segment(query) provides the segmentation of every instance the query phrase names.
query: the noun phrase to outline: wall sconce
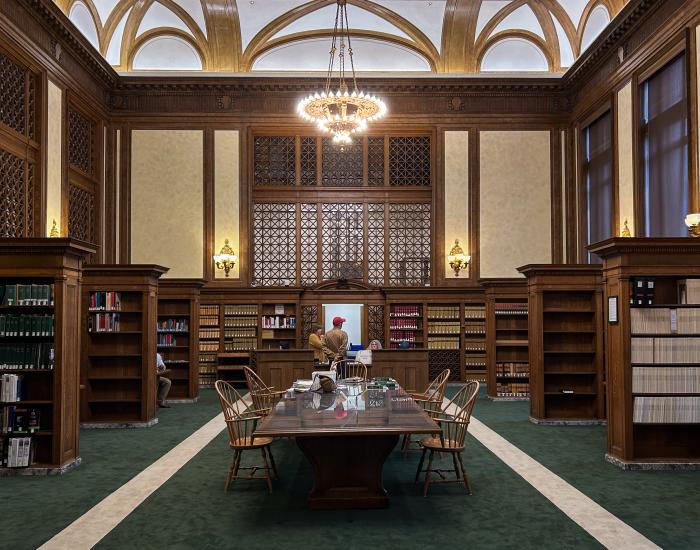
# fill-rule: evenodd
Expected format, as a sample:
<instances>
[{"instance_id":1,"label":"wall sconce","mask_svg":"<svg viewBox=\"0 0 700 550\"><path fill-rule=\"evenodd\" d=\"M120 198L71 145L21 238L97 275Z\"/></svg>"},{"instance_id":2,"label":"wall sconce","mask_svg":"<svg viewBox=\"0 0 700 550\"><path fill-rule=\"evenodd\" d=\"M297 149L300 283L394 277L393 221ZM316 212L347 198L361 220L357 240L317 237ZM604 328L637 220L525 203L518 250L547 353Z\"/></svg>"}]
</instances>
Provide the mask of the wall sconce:
<instances>
[{"instance_id":1,"label":"wall sconce","mask_svg":"<svg viewBox=\"0 0 700 550\"><path fill-rule=\"evenodd\" d=\"M459 245L459 240L455 239L455 244L450 251L448 257L449 265L454 271L456 276L459 277L460 270L467 268L470 262L470 255L465 255L462 249Z\"/></svg>"},{"instance_id":2,"label":"wall sconce","mask_svg":"<svg viewBox=\"0 0 700 550\"><path fill-rule=\"evenodd\" d=\"M57 225L56 221L54 218L52 227L50 231L49 237L52 238L56 238L60 237L60 234Z\"/></svg>"},{"instance_id":3,"label":"wall sconce","mask_svg":"<svg viewBox=\"0 0 700 550\"><path fill-rule=\"evenodd\" d=\"M700 213L690 213L685 218L685 224L687 225L690 236L695 237L700 237Z\"/></svg>"},{"instance_id":4,"label":"wall sconce","mask_svg":"<svg viewBox=\"0 0 700 550\"><path fill-rule=\"evenodd\" d=\"M235 265L237 258L233 250L229 245L229 240L225 238L225 243L220 252L213 257L217 269L224 269L226 277L229 277L229 272Z\"/></svg>"}]
</instances>

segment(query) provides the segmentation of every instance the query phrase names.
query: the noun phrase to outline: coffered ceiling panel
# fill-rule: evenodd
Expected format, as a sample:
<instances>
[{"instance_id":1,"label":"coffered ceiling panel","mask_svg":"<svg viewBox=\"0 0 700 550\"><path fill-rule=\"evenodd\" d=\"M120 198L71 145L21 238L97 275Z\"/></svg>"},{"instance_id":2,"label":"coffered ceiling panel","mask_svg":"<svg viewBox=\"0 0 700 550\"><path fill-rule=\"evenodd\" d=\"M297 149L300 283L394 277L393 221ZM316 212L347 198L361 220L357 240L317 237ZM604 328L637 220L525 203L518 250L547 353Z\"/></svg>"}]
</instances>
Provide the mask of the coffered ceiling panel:
<instances>
[{"instance_id":1,"label":"coffered ceiling panel","mask_svg":"<svg viewBox=\"0 0 700 550\"><path fill-rule=\"evenodd\" d=\"M588 47L628 0L348 0L348 15L358 69L369 71L408 71L450 73L473 73L493 71L520 71L531 74L543 71L561 73ZM212 72L296 72L325 71L335 17L335 0L54 0L96 49L118 70L126 72L144 70L192 70Z\"/></svg>"}]
</instances>

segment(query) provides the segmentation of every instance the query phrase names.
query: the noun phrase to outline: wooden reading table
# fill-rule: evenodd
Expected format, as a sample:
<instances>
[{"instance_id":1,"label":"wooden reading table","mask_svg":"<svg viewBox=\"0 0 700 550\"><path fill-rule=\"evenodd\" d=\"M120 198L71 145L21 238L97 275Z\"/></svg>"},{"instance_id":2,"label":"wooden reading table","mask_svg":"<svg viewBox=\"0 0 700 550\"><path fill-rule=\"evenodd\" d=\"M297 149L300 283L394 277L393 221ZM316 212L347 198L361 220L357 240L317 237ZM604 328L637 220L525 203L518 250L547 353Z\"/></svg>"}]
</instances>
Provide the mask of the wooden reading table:
<instances>
[{"instance_id":1,"label":"wooden reading table","mask_svg":"<svg viewBox=\"0 0 700 550\"><path fill-rule=\"evenodd\" d=\"M314 476L314 485L308 497L308 504L311 509L356 508L382 508L388 506L389 500L382 478L384 462L402 434L429 434L441 432L439 426L399 387L394 390L368 389L365 382L345 385L340 381L336 393L305 392L286 396L258 426L254 436L277 437L295 437L299 447L312 465Z\"/></svg>"}]
</instances>

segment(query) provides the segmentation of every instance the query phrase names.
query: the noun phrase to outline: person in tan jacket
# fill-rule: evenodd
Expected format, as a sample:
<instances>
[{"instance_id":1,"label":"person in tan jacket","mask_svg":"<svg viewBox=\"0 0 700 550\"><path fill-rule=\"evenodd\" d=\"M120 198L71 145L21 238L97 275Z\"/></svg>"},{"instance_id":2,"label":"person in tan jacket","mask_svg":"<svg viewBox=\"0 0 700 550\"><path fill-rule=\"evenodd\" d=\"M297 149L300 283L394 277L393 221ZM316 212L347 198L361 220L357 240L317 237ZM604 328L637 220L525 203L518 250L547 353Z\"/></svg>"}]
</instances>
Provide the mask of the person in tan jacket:
<instances>
[{"instance_id":1,"label":"person in tan jacket","mask_svg":"<svg viewBox=\"0 0 700 550\"><path fill-rule=\"evenodd\" d=\"M309 336L309 346L314 352L314 360L320 363L326 362L326 355L324 352L324 348L325 344L324 342L325 338L322 327L316 326L313 332Z\"/></svg>"},{"instance_id":2,"label":"person in tan jacket","mask_svg":"<svg viewBox=\"0 0 700 550\"><path fill-rule=\"evenodd\" d=\"M333 320L333 328L325 334L325 342L323 350L330 363L344 359L346 355L348 343L348 336L346 332L342 330L342 324L347 320L341 317L337 316Z\"/></svg>"}]
</instances>

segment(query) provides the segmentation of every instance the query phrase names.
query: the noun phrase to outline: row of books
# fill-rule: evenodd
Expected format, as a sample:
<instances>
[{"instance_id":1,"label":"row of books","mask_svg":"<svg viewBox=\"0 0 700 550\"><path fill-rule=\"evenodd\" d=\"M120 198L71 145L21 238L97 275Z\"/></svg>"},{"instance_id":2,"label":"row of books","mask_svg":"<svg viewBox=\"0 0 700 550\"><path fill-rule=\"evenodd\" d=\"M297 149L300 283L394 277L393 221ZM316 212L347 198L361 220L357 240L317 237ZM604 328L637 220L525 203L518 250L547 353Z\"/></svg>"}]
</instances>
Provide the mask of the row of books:
<instances>
[{"instance_id":1,"label":"row of books","mask_svg":"<svg viewBox=\"0 0 700 550\"><path fill-rule=\"evenodd\" d=\"M24 396L24 380L23 376L9 373L5 373L0 378L0 402L6 403L19 402Z\"/></svg>"},{"instance_id":2,"label":"row of books","mask_svg":"<svg viewBox=\"0 0 700 550\"><path fill-rule=\"evenodd\" d=\"M465 334L485 334L486 330L484 322L465 322L465 329L464 327Z\"/></svg>"},{"instance_id":3,"label":"row of books","mask_svg":"<svg viewBox=\"0 0 700 550\"><path fill-rule=\"evenodd\" d=\"M220 339L220 329L216 328L217 329L211 329L207 328L207 329L200 328L199 333L199 339Z\"/></svg>"},{"instance_id":4,"label":"row of books","mask_svg":"<svg viewBox=\"0 0 700 550\"><path fill-rule=\"evenodd\" d=\"M459 338L445 337L428 337L428 349L435 350L459 350Z\"/></svg>"},{"instance_id":5,"label":"row of books","mask_svg":"<svg viewBox=\"0 0 700 550\"><path fill-rule=\"evenodd\" d=\"M495 305L495 315L522 315L526 316L528 313L528 305L526 301L525 303L519 302L515 302L513 303L499 303Z\"/></svg>"},{"instance_id":6,"label":"row of books","mask_svg":"<svg viewBox=\"0 0 700 550\"><path fill-rule=\"evenodd\" d=\"M0 465L9 468L16 468L27 467L33 463L33 447L31 437L10 437L8 438L0 439Z\"/></svg>"},{"instance_id":7,"label":"row of books","mask_svg":"<svg viewBox=\"0 0 700 550\"><path fill-rule=\"evenodd\" d=\"M207 316L215 316L218 321L219 311L219 305L200 305L200 317Z\"/></svg>"},{"instance_id":8,"label":"row of books","mask_svg":"<svg viewBox=\"0 0 700 550\"><path fill-rule=\"evenodd\" d=\"M633 364L690 363L700 364L700 337L675 338L661 337L635 337L631 339L631 360Z\"/></svg>"},{"instance_id":9,"label":"row of books","mask_svg":"<svg viewBox=\"0 0 700 550\"><path fill-rule=\"evenodd\" d=\"M485 351L485 340L472 340L466 339L464 345L464 351Z\"/></svg>"},{"instance_id":10,"label":"row of books","mask_svg":"<svg viewBox=\"0 0 700 550\"><path fill-rule=\"evenodd\" d=\"M441 333L460 334L461 328L459 321L453 322L452 321L444 322L431 321L428 325L428 333L430 334Z\"/></svg>"},{"instance_id":11,"label":"row of books","mask_svg":"<svg viewBox=\"0 0 700 550\"><path fill-rule=\"evenodd\" d=\"M633 413L633 423L661 424L675 424L700 423L700 397L684 397L637 396L634 398Z\"/></svg>"},{"instance_id":12,"label":"row of books","mask_svg":"<svg viewBox=\"0 0 700 550\"><path fill-rule=\"evenodd\" d=\"M167 319L157 321L157 330L161 332L188 332L188 318L169 318Z\"/></svg>"},{"instance_id":13,"label":"row of books","mask_svg":"<svg viewBox=\"0 0 700 550\"><path fill-rule=\"evenodd\" d=\"M485 318L486 312L485 306L465 306L465 313L464 315L465 319L481 319Z\"/></svg>"},{"instance_id":14,"label":"row of books","mask_svg":"<svg viewBox=\"0 0 700 550\"><path fill-rule=\"evenodd\" d=\"M674 366L672 367L663 366L661 367L633 367L632 376L632 392L640 394L649 393L687 394L692 393L696 393L700 394L700 367L695 366L689 367Z\"/></svg>"},{"instance_id":15,"label":"row of books","mask_svg":"<svg viewBox=\"0 0 700 550\"><path fill-rule=\"evenodd\" d=\"M256 316L257 318L258 309L257 305L225 305L224 314L227 316Z\"/></svg>"},{"instance_id":16,"label":"row of books","mask_svg":"<svg viewBox=\"0 0 700 550\"><path fill-rule=\"evenodd\" d=\"M169 347L177 345L176 336L171 333L162 333L158 335L158 339L157 346Z\"/></svg>"},{"instance_id":17,"label":"row of books","mask_svg":"<svg viewBox=\"0 0 700 550\"><path fill-rule=\"evenodd\" d=\"M700 334L700 308L631 308L630 312L631 330L632 334Z\"/></svg>"},{"instance_id":18,"label":"row of books","mask_svg":"<svg viewBox=\"0 0 700 550\"><path fill-rule=\"evenodd\" d=\"M7 370L34 369L43 370L49 370L54 368L54 348L52 343L45 342L43 343L14 343L10 344L0 343L0 369Z\"/></svg>"},{"instance_id":19,"label":"row of books","mask_svg":"<svg viewBox=\"0 0 700 550\"><path fill-rule=\"evenodd\" d=\"M257 332L255 328L251 328L247 329L225 330L225 338L229 339L230 338L256 338Z\"/></svg>"},{"instance_id":20,"label":"row of books","mask_svg":"<svg viewBox=\"0 0 700 550\"><path fill-rule=\"evenodd\" d=\"M459 310L459 306L431 306L433 305L427 307L427 318L453 318L458 319L460 314Z\"/></svg>"},{"instance_id":21,"label":"row of books","mask_svg":"<svg viewBox=\"0 0 700 550\"><path fill-rule=\"evenodd\" d=\"M496 387L496 395L499 397L529 397L529 383L519 382L518 383L512 382L505 383L501 382L497 382Z\"/></svg>"},{"instance_id":22,"label":"row of books","mask_svg":"<svg viewBox=\"0 0 700 550\"><path fill-rule=\"evenodd\" d=\"M98 291L96 292L91 292L89 297L90 301L89 308L92 311L104 311L121 310L121 293L113 291Z\"/></svg>"},{"instance_id":23,"label":"row of books","mask_svg":"<svg viewBox=\"0 0 700 550\"><path fill-rule=\"evenodd\" d=\"M218 326L219 324L219 320L218 316L216 317L200 317L200 327Z\"/></svg>"},{"instance_id":24,"label":"row of books","mask_svg":"<svg viewBox=\"0 0 700 550\"><path fill-rule=\"evenodd\" d=\"M120 332L120 313L98 313L96 314L92 314L88 317L87 326L88 332Z\"/></svg>"},{"instance_id":25,"label":"row of books","mask_svg":"<svg viewBox=\"0 0 700 550\"><path fill-rule=\"evenodd\" d=\"M679 303L683 304L700 304L700 279L686 279L678 282Z\"/></svg>"},{"instance_id":26,"label":"row of books","mask_svg":"<svg viewBox=\"0 0 700 550\"><path fill-rule=\"evenodd\" d=\"M261 320L261 324L262 328L269 329L296 329L296 316L284 316L274 315L272 316L263 316Z\"/></svg>"},{"instance_id":27,"label":"row of books","mask_svg":"<svg viewBox=\"0 0 700 550\"><path fill-rule=\"evenodd\" d=\"M468 367L486 367L485 357L483 354L465 354L465 365Z\"/></svg>"},{"instance_id":28,"label":"row of books","mask_svg":"<svg viewBox=\"0 0 700 550\"><path fill-rule=\"evenodd\" d=\"M201 342L200 340L199 347L199 351L202 352L213 352L218 351L218 347L219 347L218 341L212 342Z\"/></svg>"},{"instance_id":29,"label":"row of books","mask_svg":"<svg viewBox=\"0 0 700 550\"><path fill-rule=\"evenodd\" d=\"M420 317L420 305L392 305L390 311L390 317Z\"/></svg>"},{"instance_id":30,"label":"row of books","mask_svg":"<svg viewBox=\"0 0 700 550\"><path fill-rule=\"evenodd\" d=\"M217 355L218 354L209 352L199 353L199 361L202 363L215 363L217 359ZM219 350L214 350L217 351Z\"/></svg>"},{"instance_id":31,"label":"row of books","mask_svg":"<svg viewBox=\"0 0 700 550\"><path fill-rule=\"evenodd\" d=\"M405 319L400 318L396 319L390 319L390 329L418 330L419 330L418 321L415 319Z\"/></svg>"},{"instance_id":32,"label":"row of books","mask_svg":"<svg viewBox=\"0 0 700 550\"><path fill-rule=\"evenodd\" d=\"M495 370L497 375L502 375L515 376L515 375L527 377L529 374L529 364L525 363L500 362L496 364L496 368Z\"/></svg>"},{"instance_id":33,"label":"row of books","mask_svg":"<svg viewBox=\"0 0 700 550\"><path fill-rule=\"evenodd\" d=\"M6 314L0 316L0 337L48 337L54 335L54 315L34 315Z\"/></svg>"},{"instance_id":34,"label":"row of books","mask_svg":"<svg viewBox=\"0 0 700 550\"><path fill-rule=\"evenodd\" d=\"M224 325L226 328L249 327L257 327L257 317L224 317Z\"/></svg>"},{"instance_id":35,"label":"row of books","mask_svg":"<svg viewBox=\"0 0 700 550\"><path fill-rule=\"evenodd\" d=\"M10 434L30 434L40 430L40 425L41 411L37 408L29 408L19 407L15 405L9 405L0 409L0 433L5 435Z\"/></svg>"},{"instance_id":36,"label":"row of books","mask_svg":"<svg viewBox=\"0 0 700 550\"><path fill-rule=\"evenodd\" d=\"M416 339L415 333L413 331L403 330L390 330L390 340L393 342L400 342L405 341L410 342L414 342Z\"/></svg>"},{"instance_id":37,"label":"row of books","mask_svg":"<svg viewBox=\"0 0 700 550\"><path fill-rule=\"evenodd\" d=\"M54 306L54 288L53 284L0 284L0 304L4 306Z\"/></svg>"},{"instance_id":38,"label":"row of books","mask_svg":"<svg viewBox=\"0 0 700 550\"><path fill-rule=\"evenodd\" d=\"M630 291L629 302L631 306L644 306L653 305L655 302L655 279L644 277L633 277L630 281Z\"/></svg>"},{"instance_id":39,"label":"row of books","mask_svg":"<svg viewBox=\"0 0 700 550\"><path fill-rule=\"evenodd\" d=\"M224 345L224 349L228 352L241 351L248 351L257 349L257 338L244 338L231 341L226 341Z\"/></svg>"}]
</instances>

